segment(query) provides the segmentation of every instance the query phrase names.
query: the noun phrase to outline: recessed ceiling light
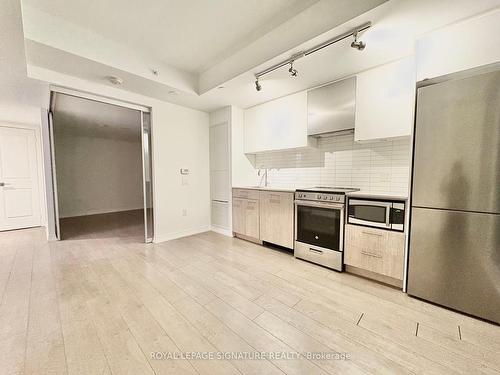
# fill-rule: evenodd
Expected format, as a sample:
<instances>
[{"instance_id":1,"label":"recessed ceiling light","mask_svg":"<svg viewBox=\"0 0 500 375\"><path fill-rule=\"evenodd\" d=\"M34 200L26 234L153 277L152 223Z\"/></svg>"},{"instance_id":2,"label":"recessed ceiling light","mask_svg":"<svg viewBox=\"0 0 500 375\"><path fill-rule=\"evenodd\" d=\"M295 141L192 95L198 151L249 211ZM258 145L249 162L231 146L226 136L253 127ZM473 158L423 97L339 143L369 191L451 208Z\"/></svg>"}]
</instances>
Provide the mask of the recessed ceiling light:
<instances>
[{"instance_id":1,"label":"recessed ceiling light","mask_svg":"<svg viewBox=\"0 0 500 375\"><path fill-rule=\"evenodd\" d=\"M123 80L122 78L115 76L111 76L107 77L111 84L112 83L114 85L122 85L124 81Z\"/></svg>"}]
</instances>

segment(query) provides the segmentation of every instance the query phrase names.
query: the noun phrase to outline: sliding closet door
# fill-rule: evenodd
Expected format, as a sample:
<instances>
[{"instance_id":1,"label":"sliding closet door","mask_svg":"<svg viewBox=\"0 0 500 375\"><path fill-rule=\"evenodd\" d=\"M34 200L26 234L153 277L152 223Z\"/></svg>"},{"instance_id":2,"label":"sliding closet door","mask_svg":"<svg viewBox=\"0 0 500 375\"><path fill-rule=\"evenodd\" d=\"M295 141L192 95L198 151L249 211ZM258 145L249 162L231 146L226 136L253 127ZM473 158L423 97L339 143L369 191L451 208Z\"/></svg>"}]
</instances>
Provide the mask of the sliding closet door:
<instances>
[{"instance_id":1,"label":"sliding closet door","mask_svg":"<svg viewBox=\"0 0 500 375\"><path fill-rule=\"evenodd\" d=\"M57 240L61 240L60 226L59 209L57 187L56 165L55 154L55 146L54 129L53 114L52 110L48 112L49 141L50 139L50 155L52 174L53 201L55 231L55 236Z\"/></svg>"},{"instance_id":2,"label":"sliding closet door","mask_svg":"<svg viewBox=\"0 0 500 375\"><path fill-rule=\"evenodd\" d=\"M145 235L145 242L148 243L153 241L154 230L153 213L152 169L151 130L151 114L147 112L141 112L142 141L143 155L143 179L144 201L144 213Z\"/></svg>"}]
</instances>

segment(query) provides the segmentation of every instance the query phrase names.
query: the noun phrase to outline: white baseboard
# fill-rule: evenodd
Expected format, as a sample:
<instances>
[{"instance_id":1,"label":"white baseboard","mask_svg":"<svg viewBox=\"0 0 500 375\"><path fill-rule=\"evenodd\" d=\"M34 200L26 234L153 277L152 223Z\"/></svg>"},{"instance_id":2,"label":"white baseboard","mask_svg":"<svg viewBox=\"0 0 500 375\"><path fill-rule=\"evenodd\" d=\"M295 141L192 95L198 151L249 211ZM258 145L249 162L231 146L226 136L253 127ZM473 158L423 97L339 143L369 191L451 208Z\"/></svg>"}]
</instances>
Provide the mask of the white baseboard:
<instances>
[{"instance_id":1,"label":"white baseboard","mask_svg":"<svg viewBox=\"0 0 500 375\"><path fill-rule=\"evenodd\" d=\"M211 231L224 235L229 237L233 237L233 232L229 229L223 228L216 226L212 225L211 227Z\"/></svg>"},{"instance_id":2,"label":"white baseboard","mask_svg":"<svg viewBox=\"0 0 500 375\"><path fill-rule=\"evenodd\" d=\"M210 226L206 225L198 227L189 229L182 231L167 233L155 234L154 236L153 243L158 243L167 241L188 236L197 234L209 231L210 230Z\"/></svg>"}]
</instances>

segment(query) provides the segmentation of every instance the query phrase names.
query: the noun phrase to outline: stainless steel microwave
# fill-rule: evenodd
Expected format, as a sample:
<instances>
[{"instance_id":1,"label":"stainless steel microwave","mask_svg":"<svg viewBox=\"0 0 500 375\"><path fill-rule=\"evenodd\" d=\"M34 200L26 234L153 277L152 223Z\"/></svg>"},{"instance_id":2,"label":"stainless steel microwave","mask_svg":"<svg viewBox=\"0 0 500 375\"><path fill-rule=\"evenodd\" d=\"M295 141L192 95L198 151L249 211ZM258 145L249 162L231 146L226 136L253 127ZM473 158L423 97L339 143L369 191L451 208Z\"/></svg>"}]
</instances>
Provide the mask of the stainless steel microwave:
<instances>
[{"instance_id":1,"label":"stainless steel microwave","mask_svg":"<svg viewBox=\"0 0 500 375\"><path fill-rule=\"evenodd\" d=\"M348 211L347 222L351 224L355 224L392 230L397 231L404 231L405 211L405 201L381 200L376 200L357 198L348 200Z\"/></svg>"}]
</instances>

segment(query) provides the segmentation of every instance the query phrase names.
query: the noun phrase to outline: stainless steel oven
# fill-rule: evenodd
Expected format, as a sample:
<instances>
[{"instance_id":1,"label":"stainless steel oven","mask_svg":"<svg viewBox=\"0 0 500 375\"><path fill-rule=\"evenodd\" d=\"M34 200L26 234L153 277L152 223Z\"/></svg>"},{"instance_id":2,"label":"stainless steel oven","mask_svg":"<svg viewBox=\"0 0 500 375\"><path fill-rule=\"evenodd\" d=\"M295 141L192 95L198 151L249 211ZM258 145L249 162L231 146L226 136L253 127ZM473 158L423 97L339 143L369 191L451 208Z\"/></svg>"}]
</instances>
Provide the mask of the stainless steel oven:
<instances>
[{"instance_id":1,"label":"stainless steel oven","mask_svg":"<svg viewBox=\"0 0 500 375\"><path fill-rule=\"evenodd\" d=\"M341 194L297 191L295 203L295 238L294 255L299 258L313 262L340 271L343 269L343 239L344 235L345 195Z\"/></svg>"},{"instance_id":2,"label":"stainless steel oven","mask_svg":"<svg viewBox=\"0 0 500 375\"><path fill-rule=\"evenodd\" d=\"M405 203L401 201L385 200L357 199L351 198L348 201L348 213L347 222L351 224L355 224L386 229L398 231L404 231L405 209Z\"/></svg>"}]
</instances>

